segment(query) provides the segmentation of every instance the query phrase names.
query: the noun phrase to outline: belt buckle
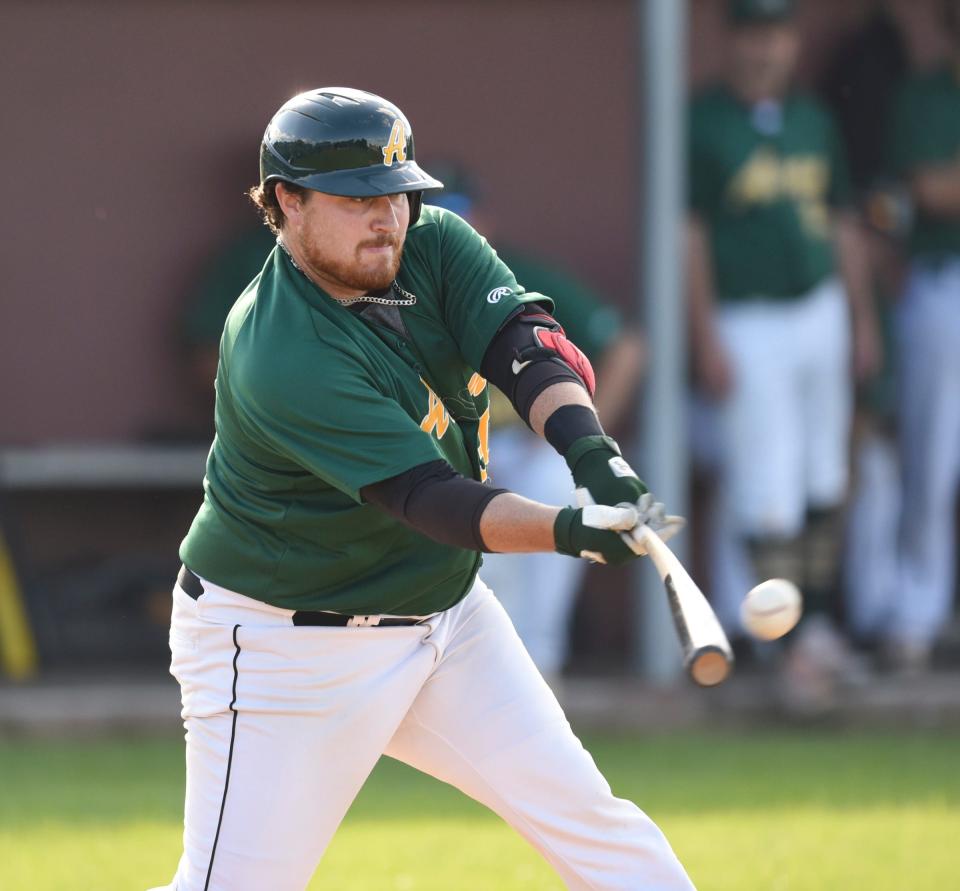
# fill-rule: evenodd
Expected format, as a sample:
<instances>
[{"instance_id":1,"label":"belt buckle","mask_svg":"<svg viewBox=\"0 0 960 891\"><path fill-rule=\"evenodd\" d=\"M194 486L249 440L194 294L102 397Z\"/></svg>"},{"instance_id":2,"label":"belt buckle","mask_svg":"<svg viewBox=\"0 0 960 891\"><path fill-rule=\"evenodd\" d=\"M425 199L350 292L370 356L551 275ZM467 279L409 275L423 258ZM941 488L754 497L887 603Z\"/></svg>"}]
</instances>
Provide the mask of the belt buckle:
<instances>
[{"instance_id":1,"label":"belt buckle","mask_svg":"<svg viewBox=\"0 0 960 891\"><path fill-rule=\"evenodd\" d=\"M354 616L350 617L347 623L347 627L374 627L380 624L381 617L377 614L372 616Z\"/></svg>"}]
</instances>

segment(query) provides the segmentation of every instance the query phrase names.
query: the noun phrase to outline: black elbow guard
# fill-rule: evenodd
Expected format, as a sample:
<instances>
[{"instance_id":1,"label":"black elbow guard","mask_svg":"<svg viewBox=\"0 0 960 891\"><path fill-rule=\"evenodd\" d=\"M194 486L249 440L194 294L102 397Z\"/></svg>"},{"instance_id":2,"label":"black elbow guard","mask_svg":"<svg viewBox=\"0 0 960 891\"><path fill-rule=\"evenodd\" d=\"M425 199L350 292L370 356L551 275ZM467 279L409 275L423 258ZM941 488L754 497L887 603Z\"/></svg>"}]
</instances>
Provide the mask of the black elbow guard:
<instances>
[{"instance_id":1,"label":"black elbow guard","mask_svg":"<svg viewBox=\"0 0 960 891\"><path fill-rule=\"evenodd\" d=\"M588 358L566 337L562 327L535 303L510 319L496 335L485 353L480 372L507 396L522 419L529 424L529 411L537 397L543 390L555 383L570 381L583 386L592 398L595 388L595 376Z\"/></svg>"}]
</instances>

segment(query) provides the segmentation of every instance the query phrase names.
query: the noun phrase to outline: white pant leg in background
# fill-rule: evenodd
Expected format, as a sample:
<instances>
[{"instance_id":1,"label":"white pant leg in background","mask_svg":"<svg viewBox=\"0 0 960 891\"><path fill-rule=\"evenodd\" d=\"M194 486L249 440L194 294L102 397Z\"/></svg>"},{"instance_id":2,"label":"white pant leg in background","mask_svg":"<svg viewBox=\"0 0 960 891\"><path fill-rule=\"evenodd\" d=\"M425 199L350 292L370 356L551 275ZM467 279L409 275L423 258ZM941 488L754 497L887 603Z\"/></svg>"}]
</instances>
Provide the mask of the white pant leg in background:
<instances>
[{"instance_id":1,"label":"white pant leg in background","mask_svg":"<svg viewBox=\"0 0 960 891\"><path fill-rule=\"evenodd\" d=\"M949 616L954 581L956 530L954 518L960 471L960 259L935 268L916 266L911 273L906 291L894 317L896 335L901 462L903 489L899 559L899 584L889 637L909 643L931 644Z\"/></svg>"},{"instance_id":2,"label":"white pant leg in background","mask_svg":"<svg viewBox=\"0 0 960 891\"><path fill-rule=\"evenodd\" d=\"M716 404L694 394L689 402L689 422L692 459L700 471L708 475L711 481L704 517L706 532L705 550L709 584L705 589L714 610L726 633L732 637L744 636L745 632L740 614L740 606L744 596L756 583L756 577L746 545L735 524L730 488L724 477L727 465L723 453L724 444L719 422L719 410Z\"/></svg>"},{"instance_id":3,"label":"white pant leg in background","mask_svg":"<svg viewBox=\"0 0 960 891\"><path fill-rule=\"evenodd\" d=\"M718 316L719 331L734 371L734 390L720 408L725 466L735 523L742 534L752 536L794 536L802 532L807 506L821 507L839 503L846 485L850 405L846 314L842 289L831 279L804 296L792 301L752 301L721 306Z\"/></svg>"},{"instance_id":4,"label":"white pant leg in background","mask_svg":"<svg viewBox=\"0 0 960 891\"><path fill-rule=\"evenodd\" d=\"M742 536L790 536L800 532L804 516L802 429L802 407L796 382L801 362L789 323L789 306L768 302L721 306L718 313L719 332L733 370L733 390L719 407L725 466L723 478L728 487L734 526Z\"/></svg>"},{"instance_id":5,"label":"white pant leg in background","mask_svg":"<svg viewBox=\"0 0 960 891\"><path fill-rule=\"evenodd\" d=\"M437 668L421 690L386 753L452 785L497 813L535 847L574 891L663 891L693 887L661 831L635 804L615 797L592 759L575 736L554 697L531 661L498 601L481 581L467 598L451 610L452 618L433 635L441 654Z\"/></svg>"},{"instance_id":6,"label":"white pant leg in background","mask_svg":"<svg viewBox=\"0 0 960 891\"><path fill-rule=\"evenodd\" d=\"M900 513L900 481L896 445L888 436L870 431L860 439L854 459L856 480L848 512L843 565L843 573L847 620L853 634L864 640L886 635L896 603L899 598L897 571L897 530Z\"/></svg>"},{"instance_id":7,"label":"white pant leg in background","mask_svg":"<svg viewBox=\"0 0 960 891\"><path fill-rule=\"evenodd\" d=\"M843 288L838 281L831 279L820 286L798 304L795 331L803 349L802 396L805 500L808 507L829 509L841 506L846 496L849 479L849 453L853 403L853 381L851 371L851 336L848 306Z\"/></svg>"},{"instance_id":8,"label":"white pant leg in background","mask_svg":"<svg viewBox=\"0 0 960 891\"><path fill-rule=\"evenodd\" d=\"M586 568L586 562L553 553L484 554L482 573L505 608L537 667L548 677L560 674L568 655L571 618L578 590ZM574 482L564 460L546 441L520 425L493 432L491 439L491 478L493 485L510 489L525 497L548 504L569 506L573 501Z\"/></svg>"}]
</instances>

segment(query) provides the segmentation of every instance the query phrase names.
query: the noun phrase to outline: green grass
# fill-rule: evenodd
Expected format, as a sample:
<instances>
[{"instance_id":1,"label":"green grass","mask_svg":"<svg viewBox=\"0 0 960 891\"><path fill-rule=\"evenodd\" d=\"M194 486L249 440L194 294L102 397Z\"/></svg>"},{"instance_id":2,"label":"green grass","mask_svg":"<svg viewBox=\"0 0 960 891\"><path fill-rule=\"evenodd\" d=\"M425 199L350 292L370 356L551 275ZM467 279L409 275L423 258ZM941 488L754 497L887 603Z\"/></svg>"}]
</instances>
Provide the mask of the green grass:
<instances>
[{"instance_id":1,"label":"green grass","mask_svg":"<svg viewBox=\"0 0 960 891\"><path fill-rule=\"evenodd\" d=\"M645 739L587 738L587 743L617 794L635 799L661 825L701 891L824 891L828 890L919 891L957 887L960 840L960 737L883 734L767 733L679 736ZM11 891L138 891L170 880L180 852L183 760L179 741L97 743L0 743L0 889ZM347 891L544 891L563 887L538 856L505 825L457 792L385 759L362 791L310 886Z\"/></svg>"}]
</instances>

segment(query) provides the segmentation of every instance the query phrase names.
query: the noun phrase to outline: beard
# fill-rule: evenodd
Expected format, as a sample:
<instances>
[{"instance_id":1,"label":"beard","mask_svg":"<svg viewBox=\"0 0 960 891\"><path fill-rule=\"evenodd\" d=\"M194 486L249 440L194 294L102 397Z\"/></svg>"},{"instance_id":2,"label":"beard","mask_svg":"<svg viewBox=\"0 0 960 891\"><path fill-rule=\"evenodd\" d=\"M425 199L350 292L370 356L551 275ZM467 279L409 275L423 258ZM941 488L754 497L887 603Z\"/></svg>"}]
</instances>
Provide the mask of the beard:
<instances>
[{"instance_id":1,"label":"beard","mask_svg":"<svg viewBox=\"0 0 960 891\"><path fill-rule=\"evenodd\" d=\"M322 243L301 241L302 254L314 273L345 288L365 293L386 289L392 284L399 269L404 241L400 238L384 237L365 241L357 245L352 259L334 256L324 250ZM390 254L368 256L363 248L381 246L394 248Z\"/></svg>"}]
</instances>

